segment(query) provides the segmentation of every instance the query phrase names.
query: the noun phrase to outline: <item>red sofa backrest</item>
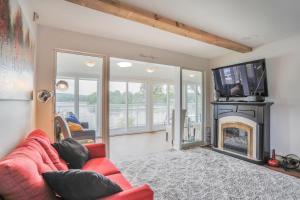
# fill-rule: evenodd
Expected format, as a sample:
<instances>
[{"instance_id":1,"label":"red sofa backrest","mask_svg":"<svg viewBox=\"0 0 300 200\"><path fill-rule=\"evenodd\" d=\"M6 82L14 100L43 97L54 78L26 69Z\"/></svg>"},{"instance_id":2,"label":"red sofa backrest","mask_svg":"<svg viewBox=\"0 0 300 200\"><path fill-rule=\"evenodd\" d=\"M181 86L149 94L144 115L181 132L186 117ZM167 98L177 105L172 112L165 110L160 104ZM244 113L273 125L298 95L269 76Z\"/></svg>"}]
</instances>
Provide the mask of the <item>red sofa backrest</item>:
<instances>
[{"instance_id":1,"label":"red sofa backrest","mask_svg":"<svg viewBox=\"0 0 300 200\"><path fill-rule=\"evenodd\" d=\"M65 163L61 161L56 150L52 147L47 134L40 130L35 130L23 141L17 146L18 147L0 161L0 193L5 199L18 200L49 200L56 199L46 184L41 174L48 171L61 170L66 170L68 169Z\"/></svg>"}]
</instances>

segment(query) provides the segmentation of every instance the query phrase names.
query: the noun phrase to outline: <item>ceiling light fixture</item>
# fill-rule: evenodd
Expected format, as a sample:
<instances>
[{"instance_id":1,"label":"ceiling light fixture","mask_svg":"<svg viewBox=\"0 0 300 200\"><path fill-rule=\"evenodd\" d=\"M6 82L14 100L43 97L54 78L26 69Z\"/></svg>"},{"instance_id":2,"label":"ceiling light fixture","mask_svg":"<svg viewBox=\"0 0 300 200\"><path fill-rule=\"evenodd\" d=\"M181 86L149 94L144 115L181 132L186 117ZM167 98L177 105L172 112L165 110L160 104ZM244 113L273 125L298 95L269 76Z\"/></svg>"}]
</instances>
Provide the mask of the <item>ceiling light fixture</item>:
<instances>
[{"instance_id":1,"label":"ceiling light fixture","mask_svg":"<svg viewBox=\"0 0 300 200\"><path fill-rule=\"evenodd\" d=\"M192 78L196 76L193 74L188 75Z\"/></svg>"},{"instance_id":2,"label":"ceiling light fixture","mask_svg":"<svg viewBox=\"0 0 300 200\"><path fill-rule=\"evenodd\" d=\"M132 63L128 62L121 62L117 63L118 66L122 68L125 68L132 67Z\"/></svg>"},{"instance_id":3,"label":"ceiling light fixture","mask_svg":"<svg viewBox=\"0 0 300 200\"><path fill-rule=\"evenodd\" d=\"M149 73L153 73L155 70L152 68L148 68L145 70Z\"/></svg>"},{"instance_id":4,"label":"ceiling light fixture","mask_svg":"<svg viewBox=\"0 0 300 200\"><path fill-rule=\"evenodd\" d=\"M89 61L85 62L85 65L92 68L93 67L97 64L96 63L95 61Z\"/></svg>"}]
</instances>

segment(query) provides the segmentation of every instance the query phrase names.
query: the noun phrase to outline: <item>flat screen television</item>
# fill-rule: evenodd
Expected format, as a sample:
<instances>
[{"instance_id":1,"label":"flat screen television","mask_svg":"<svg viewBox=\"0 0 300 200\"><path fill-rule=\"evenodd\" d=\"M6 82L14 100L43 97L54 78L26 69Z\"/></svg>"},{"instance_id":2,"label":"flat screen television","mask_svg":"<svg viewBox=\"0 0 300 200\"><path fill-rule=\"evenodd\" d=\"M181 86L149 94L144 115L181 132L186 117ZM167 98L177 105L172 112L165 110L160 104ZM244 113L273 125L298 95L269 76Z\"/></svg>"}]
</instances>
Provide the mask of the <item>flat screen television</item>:
<instances>
[{"instance_id":1,"label":"flat screen television","mask_svg":"<svg viewBox=\"0 0 300 200\"><path fill-rule=\"evenodd\" d=\"M232 65L213 69L214 80L215 84L215 89L219 97L241 97L256 96L267 97L268 95L267 79L266 72L265 59L261 59L263 60L258 60L249 62Z\"/></svg>"}]
</instances>

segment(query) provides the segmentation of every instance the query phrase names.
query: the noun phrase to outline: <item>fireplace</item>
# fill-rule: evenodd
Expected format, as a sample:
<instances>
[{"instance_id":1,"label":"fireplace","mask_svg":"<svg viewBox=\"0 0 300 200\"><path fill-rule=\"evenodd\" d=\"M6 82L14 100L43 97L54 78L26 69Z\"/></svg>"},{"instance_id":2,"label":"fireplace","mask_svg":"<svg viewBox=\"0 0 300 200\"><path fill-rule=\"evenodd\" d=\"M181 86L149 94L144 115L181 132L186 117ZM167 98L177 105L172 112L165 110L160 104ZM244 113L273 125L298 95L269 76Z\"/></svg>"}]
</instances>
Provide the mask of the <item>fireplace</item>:
<instances>
[{"instance_id":1,"label":"fireplace","mask_svg":"<svg viewBox=\"0 0 300 200\"><path fill-rule=\"evenodd\" d=\"M212 144L213 150L245 160L253 162L258 164L262 164L269 159L270 155L269 117L270 113L270 107L271 103L263 102L213 102L214 106L214 122L212 138Z\"/></svg>"},{"instance_id":2,"label":"fireplace","mask_svg":"<svg viewBox=\"0 0 300 200\"><path fill-rule=\"evenodd\" d=\"M227 128L223 128L222 131L223 132L222 137L222 144L221 148L222 148L228 151L232 151L242 155L246 155L250 157L252 157L253 156L252 151L252 147L251 149L252 143L252 132L246 131L247 130L233 127L229 127ZM232 124L235 125L235 123Z\"/></svg>"},{"instance_id":3,"label":"fireplace","mask_svg":"<svg viewBox=\"0 0 300 200\"><path fill-rule=\"evenodd\" d=\"M222 124L221 125L220 144L219 148L224 150L244 156L246 156L251 159L253 159L253 128L249 125L239 122L229 122Z\"/></svg>"},{"instance_id":4,"label":"fireplace","mask_svg":"<svg viewBox=\"0 0 300 200\"><path fill-rule=\"evenodd\" d=\"M227 116L219 119L218 124L218 139L219 137L218 144L218 149L234 154L245 157L249 159L255 160L257 159L256 154L256 134L258 124L254 121L242 116Z\"/></svg>"}]
</instances>

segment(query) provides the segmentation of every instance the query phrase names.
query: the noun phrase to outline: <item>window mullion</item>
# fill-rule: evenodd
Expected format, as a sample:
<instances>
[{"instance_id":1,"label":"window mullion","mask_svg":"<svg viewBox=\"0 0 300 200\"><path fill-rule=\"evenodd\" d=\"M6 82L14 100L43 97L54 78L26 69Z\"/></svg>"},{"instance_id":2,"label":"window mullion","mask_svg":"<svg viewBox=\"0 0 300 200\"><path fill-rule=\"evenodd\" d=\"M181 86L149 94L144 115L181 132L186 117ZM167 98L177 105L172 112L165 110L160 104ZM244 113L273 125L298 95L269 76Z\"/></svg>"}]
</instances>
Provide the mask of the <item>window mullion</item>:
<instances>
[{"instance_id":1,"label":"window mullion","mask_svg":"<svg viewBox=\"0 0 300 200\"><path fill-rule=\"evenodd\" d=\"M166 125L170 124L169 123L170 115L170 98L169 94L170 90L170 86L171 85L167 84L167 124Z\"/></svg>"},{"instance_id":2,"label":"window mullion","mask_svg":"<svg viewBox=\"0 0 300 200\"><path fill-rule=\"evenodd\" d=\"M102 120L101 117L100 112L101 114L101 107L100 107L102 99L101 98L101 80L100 82L101 77L98 78L96 82L97 82L97 93L96 97L97 95L96 106L96 117L97 135L100 132L101 128L101 123L102 125L101 120Z\"/></svg>"},{"instance_id":3,"label":"window mullion","mask_svg":"<svg viewBox=\"0 0 300 200\"><path fill-rule=\"evenodd\" d=\"M195 88L196 102L196 106L195 104L196 108L196 121L198 124L199 120L199 114L198 101L199 101L198 97L198 93L197 88L198 88L198 84L195 84Z\"/></svg>"},{"instance_id":4,"label":"window mullion","mask_svg":"<svg viewBox=\"0 0 300 200\"><path fill-rule=\"evenodd\" d=\"M128 108L129 108L128 103L128 81L126 81L126 132L128 132L129 127L128 129L129 125L128 122L129 124L128 116L129 118L128 113L129 115Z\"/></svg>"},{"instance_id":5,"label":"window mullion","mask_svg":"<svg viewBox=\"0 0 300 200\"><path fill-rule=\"evenodd\" d=\"M75 107L74 112L75 110L75 114L80 120L79 111L79 78L77 77L74 78L75 85L74 90L75 90L74 95L75 93L75 101L74 105Z\"/></svg>"},{"instance_id":6,"label":"window mullion","mask_svg":"<svg viewBox=\"0 0 300 200\"><path fill-rule=\"evenodd\" d=\"M147 124L148 122L147 127L147 129L150 131L152 131L153 127L153 102L152 100L153 96L153 92L151 91L153 91L152 87L153 89L152 81L148 81L147 88L146 86L147 90L147 93L146 91L147 97Z\"/></svg>"}]
</instances>

